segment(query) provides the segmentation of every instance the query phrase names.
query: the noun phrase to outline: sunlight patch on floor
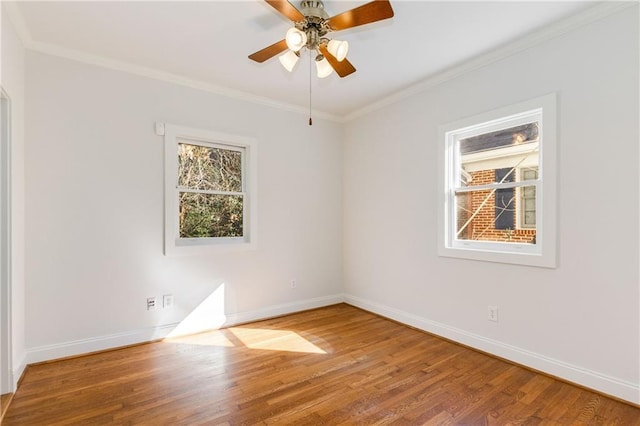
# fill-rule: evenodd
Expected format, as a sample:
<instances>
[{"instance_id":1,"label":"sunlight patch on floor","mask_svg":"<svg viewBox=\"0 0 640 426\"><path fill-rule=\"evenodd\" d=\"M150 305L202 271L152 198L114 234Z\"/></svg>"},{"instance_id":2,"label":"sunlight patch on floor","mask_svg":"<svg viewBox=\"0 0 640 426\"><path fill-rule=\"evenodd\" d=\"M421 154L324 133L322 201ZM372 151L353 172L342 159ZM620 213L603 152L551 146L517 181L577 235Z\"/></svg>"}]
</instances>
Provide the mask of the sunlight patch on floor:
<instances>
[{"instance_id":1,"label":"sunlight patch on floor","mask_svg":"<svg viewBox=\"0 0 640 426\"><path fill-rule=\"evenodd\" d=\"M166 342L193 345L223 347L244 347L252 349L280 351L322 354L328 353L294 331L286 330L254 328L246 327L233 327L220 329L225 323L227 319L225 313L225 286L223 282L182 321L176 327L165 339Z\"/></svg>"},{"instance_id":2,"label":"sunlight patch on floor","mask_svg":"<svg viewBox=\"0 0 640 426\"><path fill-rule=\"evenodd\" d=\"M237 346L220 331L213 331L209 332L191 335L174 337L165 339L165 342L174 343L178 343L194 345L205 346L228 347L233 347Z\"/></svg>"},{"instance_id":3,"label":"sunlight patch on floor","mask_svg":"<svg viewBox=\"0 0 640 426\"><path fill-rule=\"evenodd\" d=\"M224 329L189 335L166 338L164 342L192 345L222 347L230 347L247 348L251 349L306 353L324 354L328 353L294 331L284 330L253 328L243 327L233 327Z\"/></svg>"},{"instance_id":4,"label":"sunlight patch on floor","mask_svg":"<svg viewBox=\"0 0 640 426\"><path fill-rule=\"evenodd\" d=\"M264 329L239 327L233 327L228 329L238 339L248 348L256 349L282 351L310 353L326 354L326 352L308 340L293 331L285 330Z\"/></svg>"}]
</instances>

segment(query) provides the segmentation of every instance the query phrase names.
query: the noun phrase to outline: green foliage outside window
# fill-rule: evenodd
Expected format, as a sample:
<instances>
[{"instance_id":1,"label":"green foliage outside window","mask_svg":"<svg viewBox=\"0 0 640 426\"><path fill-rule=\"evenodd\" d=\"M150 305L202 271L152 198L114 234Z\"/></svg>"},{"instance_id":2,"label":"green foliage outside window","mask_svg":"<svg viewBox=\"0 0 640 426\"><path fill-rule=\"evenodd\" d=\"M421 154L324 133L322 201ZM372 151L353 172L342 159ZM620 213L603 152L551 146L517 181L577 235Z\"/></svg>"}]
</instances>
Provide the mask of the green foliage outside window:
<instances>
[{"instance_id":1,"label":"green foliage outside window","mask_svg":"<svg viewBox=\"0 0 640 426\"><path fill-rule=\"evenodd\" d=\"M183 143L179 143L178 151L179 218L180 238L243 237L244 200L242 180L242 152L234 150Z\"/></svg>"}]
</instances>

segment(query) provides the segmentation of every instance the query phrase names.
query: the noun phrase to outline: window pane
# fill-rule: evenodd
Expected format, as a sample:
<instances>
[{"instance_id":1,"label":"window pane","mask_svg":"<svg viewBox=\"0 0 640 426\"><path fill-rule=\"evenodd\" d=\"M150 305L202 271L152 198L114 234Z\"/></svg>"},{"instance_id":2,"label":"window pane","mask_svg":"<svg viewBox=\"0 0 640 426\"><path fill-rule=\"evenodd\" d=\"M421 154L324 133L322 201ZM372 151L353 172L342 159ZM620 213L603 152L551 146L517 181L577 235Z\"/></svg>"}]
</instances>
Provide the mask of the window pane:
<instances>
[{"instance_id":1,"label":"window pane","mask_svg":"<svg viewBox=\"0 0 640 426\"><path fill-rule=\"evenodd\" d=\"M238 151L188 144L178 143L178 185L185 188L203 190L242 192L242 153Z\"/></svg>"},{"instance_id":2,"label":"window pane","mask_svg":"<svg viewBox=\"0 0 640 426\"><path fill-rule=\"evenodd\" d=\"M243 237L243 195L220 195L180 192L180 238L232 237Z\"/></svg>"},{"instance_id":3,"label":"window pane","mask_svg":"<svg viewBox=\"0 0 640 426\"><path fill-rule=\"evenodd\" d=\"M494 200L495 200L494 217L494 225L495 229L500 229L505 230L514 228L515 220L515 210L516 206L515 197L515 188L508 188L506 189L499 189L495 191Z\"/></svg>"},{"instance_id":4,"label":"window pane","mask_svg":"<svg viewBox=\"0 0 640 426\"><path fill-rule=\"evenodd\" d=\"M476 186L495 183L510 182L532 179L536 179L532 173L516 173L516 169L527 170L537 170L539 162L539 151L538 122L533 122L528 124L518 126L503 130L488 133L460 140L458 144L459 156L459 169L460 173L458 187Z\"/></svg>"},{"instance_id":5,"label":"window pane","mask_svg":"<svg viewBox=\"0 0 640 426\"><path fill-rule=\"evenodd\" d=\"M526 168L522 168L521 171L521 179L522 181L529 180L536 180L538 177L538 171L537 167L530 167Z\"/></svg>"},{"instance_id":6,"label":"window pane","mask_svg":"<svg viewBox=\"0 0 640 426\"><path fill-rule=\"evenodd\" d=\"M535 186L528 186L520 188L521 194L522 199L519 207L522 211L520 212L522 220L521 221L521 227L529 229L535 228L536 222L536 190Z\"/></svg>"},{"instance_id":7,"label":"window pane","mask_svg":"<svg viewBox=\"0 0 640 426\"><path fill-rule=\"evenodd\" d=\"M524 143L532 142L538 140L538 122L530 123L505 129L479 135L460 140L460 152L463 154L498 149Z\"/></svg>"},{"instance_id":8,"label":"window pane","mask_svg":"<svg viewBox=\"0 0 640 426\"><path fill-rule=\"evenodd\" d=\"M460 240L468 240L502 242L523 243L535 243L536 234L535 223L535 187L524 187L528 191L534 188L533 210L528 210L515 201L514 189L474 191L456 194L456 238ZM522 229L516 226L516 218L518 214L525 215L523 221L527 223L527 229ZM518 213L518 209L523 209L522 213Z\"/></svg>"}]
</instances>

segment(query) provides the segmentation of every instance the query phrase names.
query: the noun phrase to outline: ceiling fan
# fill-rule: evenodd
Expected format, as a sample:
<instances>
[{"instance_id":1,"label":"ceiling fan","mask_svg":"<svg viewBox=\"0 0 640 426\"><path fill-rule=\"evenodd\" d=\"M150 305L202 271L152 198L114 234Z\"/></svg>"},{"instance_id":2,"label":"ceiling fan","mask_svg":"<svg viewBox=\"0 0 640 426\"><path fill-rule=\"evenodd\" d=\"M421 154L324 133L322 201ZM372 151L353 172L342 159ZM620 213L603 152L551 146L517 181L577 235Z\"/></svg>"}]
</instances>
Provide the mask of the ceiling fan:
<instances>
[{"instance_id":1,"label":"ceiling fan","mask_svg":"<svg viewBox=\"0 0 640 426\"><path fill-rule=\"evenodd\" d=\"M319 0L302 0L300 11L287 0L264 0L271 6L293 22L294 26L288 30L284 39L250 55L248 58L261 63L283 52L288 51L279 57L281 63L291 73L300 56L301 49L305 47L311 52L316 51L315 63L318 77L322 78L330 75L333 69L342 78L351 74L357 70L346 58L349 44L345 41L331 40L325 36L330 32L343 30L390 18L394 16L393 10L388 0L375 0L332 17L325 11L323 2Z\"/></svg>"}]
</instances>

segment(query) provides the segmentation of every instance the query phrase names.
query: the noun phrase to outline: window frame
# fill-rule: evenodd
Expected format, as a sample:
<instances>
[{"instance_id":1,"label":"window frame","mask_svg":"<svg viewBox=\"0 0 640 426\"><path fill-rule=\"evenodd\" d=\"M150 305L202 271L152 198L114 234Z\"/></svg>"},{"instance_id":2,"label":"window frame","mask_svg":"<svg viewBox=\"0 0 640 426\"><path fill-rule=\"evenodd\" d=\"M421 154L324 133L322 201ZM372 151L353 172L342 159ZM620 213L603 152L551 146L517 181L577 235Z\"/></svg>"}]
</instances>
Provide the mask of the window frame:
<instances>
[{"instance_id":1,"label":"window frame","mask_svg":"<svg viewBox=\"0 0 640 426\"><path fill-rule=\"evenodd\" d=\"M192 255L231 250L248 250L257 248L257 143L255 139L246 137L170 124L160 124L164 129L165 172L164 217L164 255ZM178 148L181 143L238 151L242 152L243 231L243 237L225 237L181 238L179 230L179 198L180 192L184 192L184 188L178 186Z\"/></svg>"},{"instance_id":2,"label":"window frame","mask_svg":"<svg viewBox=\"0 0 640 426\"><path fill-rule=\"evenodd\" d=\"M556 94L552 93L544 96L469 117L439 126L438 133L438 177L439 181L438 218L438 256L554 268L557 264L556 255L556 101ZM456 239L456 209L455 196L457 187L456 180L460 178L457 144L459 140L512 127L537 120L539 124L539 148L538 177L536 181L527 181L525 185L536 184L536 244L484 241L462 240ZM515 185L496 184L495 187L522 187L522 182Z\"/></svg>"},{"instance_id":3,"label":"window frame","mask_svg":"<svg viewBox=\"0 0 640 426\"><path fill-rule=\"evenodd\" d=\"M241 156L241 191L200 190L178 185L176 186L178 199L177 206L180 207L179 201L181 193L201 193L213 195L236 196L242 196L243 200L243 235L245 232L245 226L248 222L248 218L245 200L247 196L246 185L246 148L234 145L224 145L217 142L207 142L184 138L178 138L177 143L178 146L182 144L229 151L239 152ZM240 237L209 237L212 244L218 244L222 242L240 242L244 240L244 236ZM203 240L208 239L203 237L192 238L179 237L176 243L181 245L198 244ZM180 235L180 225L179 220L175 223L178 227L176 232Z\"/></svg>"}]
</instances>

